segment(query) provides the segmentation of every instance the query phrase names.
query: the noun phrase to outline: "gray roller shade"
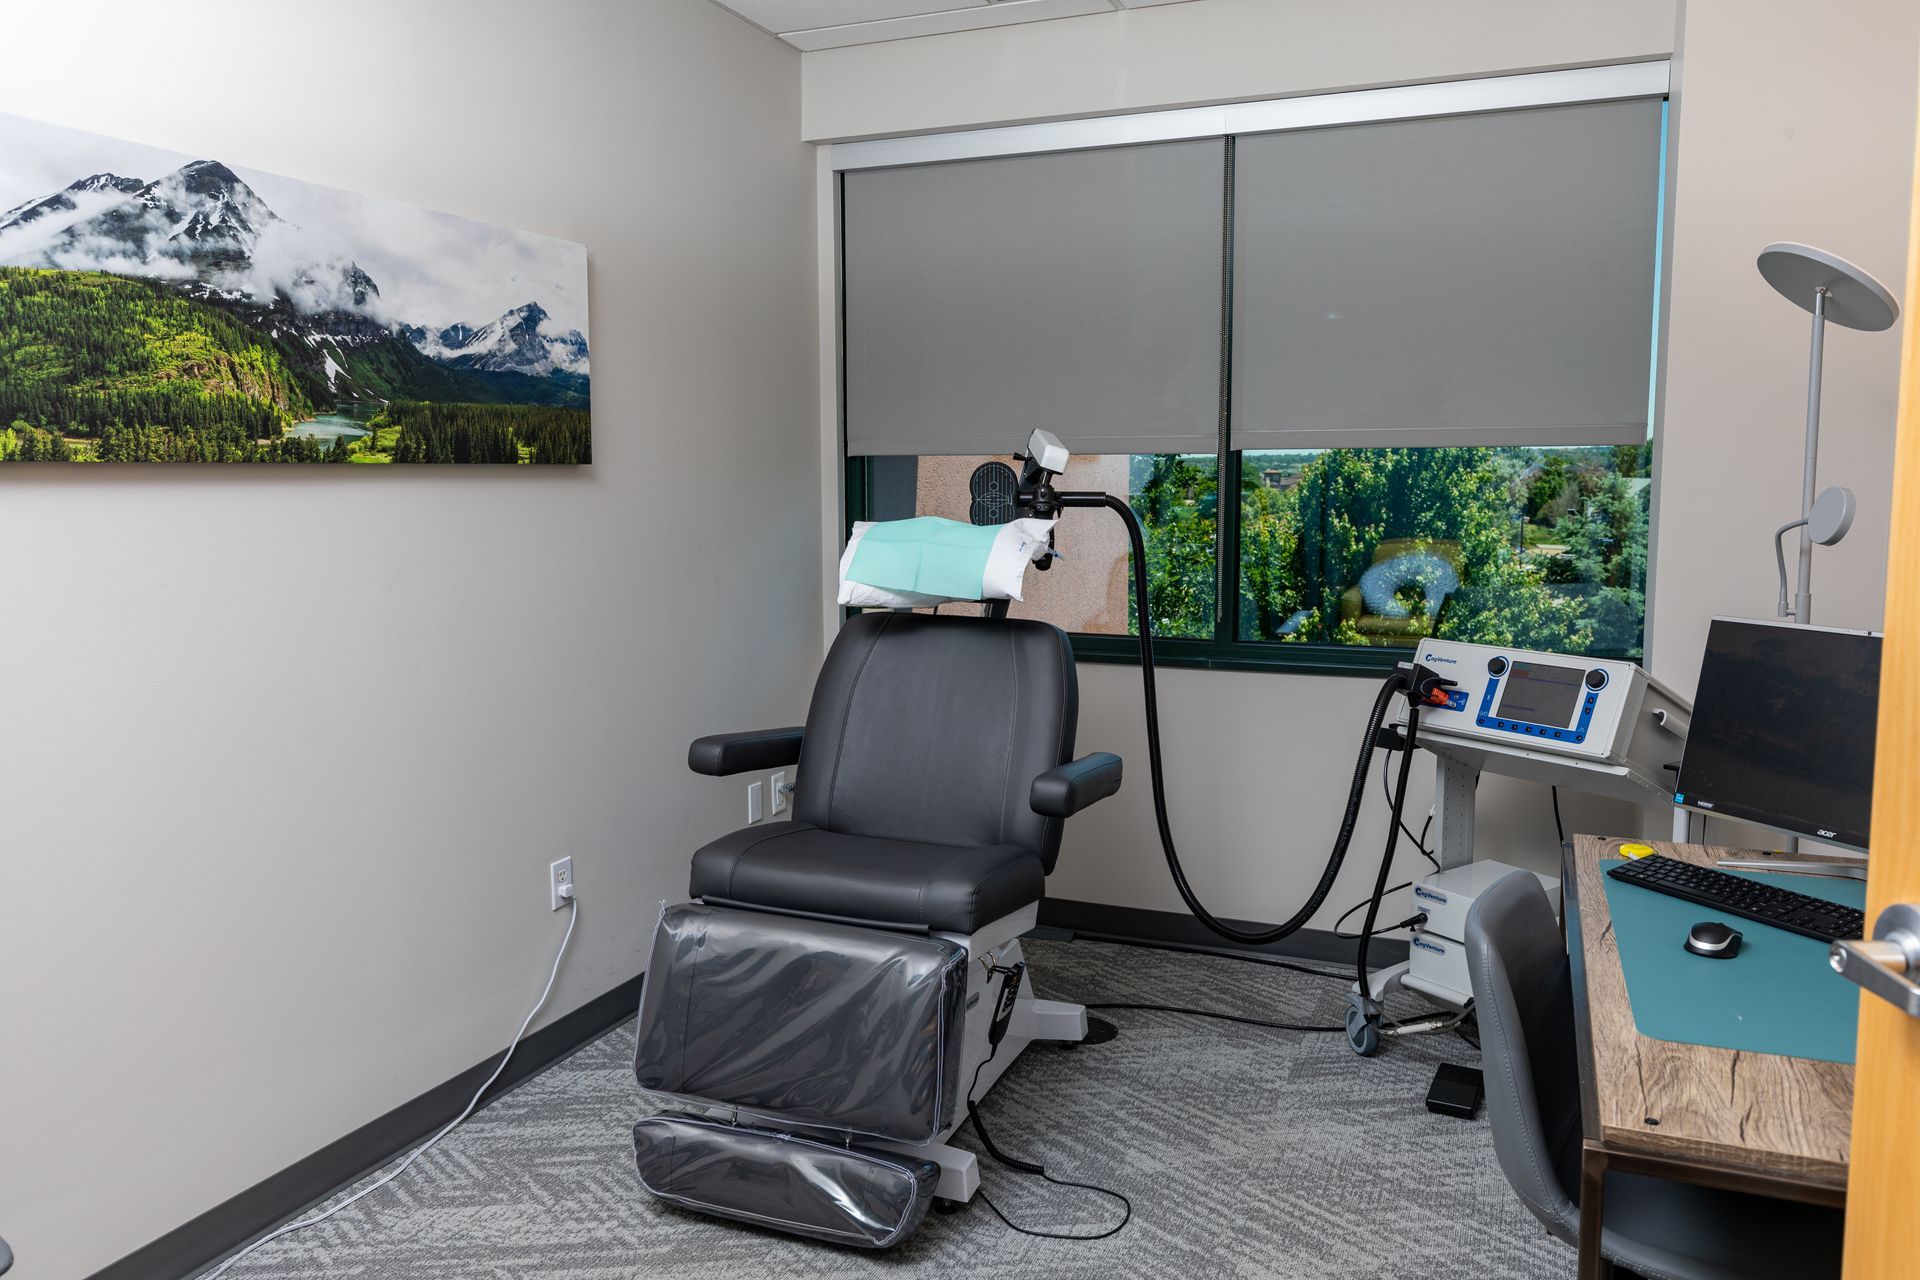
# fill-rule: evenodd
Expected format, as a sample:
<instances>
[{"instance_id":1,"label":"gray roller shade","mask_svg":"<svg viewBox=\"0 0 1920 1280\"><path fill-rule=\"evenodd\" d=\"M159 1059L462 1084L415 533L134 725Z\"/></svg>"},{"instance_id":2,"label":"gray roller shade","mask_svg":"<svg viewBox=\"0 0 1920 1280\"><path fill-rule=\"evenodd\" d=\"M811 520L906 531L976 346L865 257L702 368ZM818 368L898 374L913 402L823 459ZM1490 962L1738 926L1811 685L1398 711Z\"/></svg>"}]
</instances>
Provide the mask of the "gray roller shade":
<instances>
[{"instance_id":1,"label":"gray roller shade","mask_svg":"<svg viewBox=\"0 0 1920 1280\"><path fill-rule=\"evenodd\" d=\"M1224 142L1211 139L1069 153L1008 157L848 173L843 186L845 412L848 454L1005 454L1022 445L1033 427L1050 428L1077 453L1215 452L1217 441L1223 280Z\"/></svg>"},{"instance_id":2,"label":"gray roller shade","mask_svg":"<svg viewBox=\"0 0 1920 1280\"><path fill-rule=\"evenodd\" d=\"M1634 100L1298 131L1240 138L1236 150L1233 445L1241 449L1472 444L1626 444L1646 439L1663 110L1658 100Z\"/></svg>"}]
</instances>

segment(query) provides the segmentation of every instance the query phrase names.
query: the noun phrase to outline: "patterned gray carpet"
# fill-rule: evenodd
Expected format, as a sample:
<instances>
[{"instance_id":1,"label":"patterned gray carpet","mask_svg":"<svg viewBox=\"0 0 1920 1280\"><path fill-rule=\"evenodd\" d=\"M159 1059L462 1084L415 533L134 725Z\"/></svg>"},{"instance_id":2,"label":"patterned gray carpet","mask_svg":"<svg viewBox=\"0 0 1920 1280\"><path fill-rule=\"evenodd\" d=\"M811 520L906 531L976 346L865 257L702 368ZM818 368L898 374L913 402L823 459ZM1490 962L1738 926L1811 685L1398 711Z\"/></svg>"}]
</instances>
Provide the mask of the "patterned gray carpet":
<instances>
[{"instance_id":1,"label":"patterned gray carpet","mask_svg":"<svg viewBox=\"0 0 1920 1280\"><path fill-rule=\"evenodd\" d=\"M1341 1035L1288 1033L1155 1013L1109 1012L1120 1038L1071 1052L1036 1045L1013 1066L983 1107L996 1141L1010 1153L1040 1160L1056 1175L1108 1184L1133 1198L1134 1222L1118 1236L1088 1244L1015 1235L979 1203L953 1215L933 1215L908 1243L882 1254L843 1250L673 1210L649 1199L636 1184L629 1128L642 1113L631 1069L632 1023L623 1025L480 1112L396 1182L327 1222L267 1246L226 1273L241 1280L613 1280L630 1277L744 1280L915 1275L1046 1280L1245 1277L1279 1280L1497 1279L1572 1276L1575 1255L1534 1223L1497 1170L1488 1125L1429 1114L1421 1103L1437 1061L1477 1064L1477 1053L1452 1034L1399 1038L1374 1060L1353 1057ZM1342 984L1220 958L1090 942L1034 942L1027 949L1040 994L1062 999L1187 1004L1276 1020L1332 1025L1343 1015ZM985 1184L998 1206L1023 1226L1088 1232L1115 1221L1112 1201L1013 1174L983 1161ZM1411 1001L1388 1014L1406 1017L1426 1007Z\"/></svg>"}]
</instances>

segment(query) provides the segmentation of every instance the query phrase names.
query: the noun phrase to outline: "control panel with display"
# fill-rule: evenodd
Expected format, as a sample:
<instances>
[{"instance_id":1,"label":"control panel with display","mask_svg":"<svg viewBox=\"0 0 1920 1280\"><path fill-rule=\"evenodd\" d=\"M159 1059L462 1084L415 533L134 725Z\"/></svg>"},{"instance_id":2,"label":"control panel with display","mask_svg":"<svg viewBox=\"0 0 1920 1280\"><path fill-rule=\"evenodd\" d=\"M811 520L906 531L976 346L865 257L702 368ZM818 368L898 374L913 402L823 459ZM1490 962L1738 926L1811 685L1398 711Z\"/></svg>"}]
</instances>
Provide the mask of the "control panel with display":
<instances>
[{"instance_id":1,"label":"control panel with display","mask_svg":"<svg viewBox=\"0 0 1920 1280\"><path fill-rule=\"evenodd\" d=\"M1453 682L1445 702L1422 706L1422 729L1509 744L1515 747L1602 760L1618 757L1624 750L1621 731L1640 710L1650 684L1648 677L1630 662L1426 639L1418 646L1418 661ZM1685 704L1656 687L1659 704L1683 715Z\"/></svg>"}]
</instances>

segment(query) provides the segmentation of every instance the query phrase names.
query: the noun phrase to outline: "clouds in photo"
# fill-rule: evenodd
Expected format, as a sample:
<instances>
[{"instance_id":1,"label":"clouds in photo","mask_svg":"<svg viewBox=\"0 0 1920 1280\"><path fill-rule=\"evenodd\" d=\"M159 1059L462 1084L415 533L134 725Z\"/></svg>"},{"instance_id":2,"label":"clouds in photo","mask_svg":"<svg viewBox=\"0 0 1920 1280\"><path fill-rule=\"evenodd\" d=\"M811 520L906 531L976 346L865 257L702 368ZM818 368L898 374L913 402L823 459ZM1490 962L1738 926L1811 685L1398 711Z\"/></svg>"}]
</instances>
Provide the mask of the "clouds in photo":
<instances>
[{"instance_id":1,"label":"clouds in photo","mask_svg":"<svg viewBox=\"0 0 1920 1280\"><path fill-rule=\"evenodd\" d=\"M283 293L305 311L351 308L345 269L356 263L379 287L366 309L383 322L416 324L436 329L458 322L481 325L524 303L537 302L549 313L551 330L588 329L585 249L569 242L232 165L229 166L282 220L260 226L248 272L224 281L260 296ZM93 174L106 172L152 181L198 157L0 114L0 212L35 201ZM191 277L192 265L167 256L130 257L124 238L87 236L65 243L59 236L69 226L92 227L86 216L115 203L104 197L87 197L77 212L0 237L0 260L27 261L34 255L49 256L52 265L172 278ZM176 228L142 225L137 234L151 244L161 244Z\"/></svg>"}]
</instances>

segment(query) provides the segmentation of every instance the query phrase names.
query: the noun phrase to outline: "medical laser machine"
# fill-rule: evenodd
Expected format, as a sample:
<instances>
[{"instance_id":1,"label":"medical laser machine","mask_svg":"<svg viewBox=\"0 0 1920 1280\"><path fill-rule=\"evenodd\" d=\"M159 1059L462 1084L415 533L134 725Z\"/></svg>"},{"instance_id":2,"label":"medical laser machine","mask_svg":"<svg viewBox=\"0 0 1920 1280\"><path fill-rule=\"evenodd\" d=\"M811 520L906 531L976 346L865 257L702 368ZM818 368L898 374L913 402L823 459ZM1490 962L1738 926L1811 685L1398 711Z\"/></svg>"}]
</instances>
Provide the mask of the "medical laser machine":
<instances>
[{"instance_id":1,"label":"medical laser machine","mask_svg":"<svg viewBox=\"0 0 1920 1280\"><path fill-rule=\"evenodd\" d=\"M1463 944L1465 917L1477 895L1515 868L1496 861L1474 861L1477 786L1482 773L1500 774L1645 805L1671 805L1675 766L1683 754L1689 705L1633 663L1426 638L1417 647L1417 662L1451 679L1443 700L1422 705L1418 744L1435 757L1436 872L1412 885L1414 903L1426 919L1412 927L1408 962L1375 971L1349 1004L1349 1044L1364 1055L1377 1048L1381 999L1398 988L1415 991L1449 1008L1465 1010L1472 1002ZM1540 875L1549 897L1558 900L1558 879Z\"/></svg>"},{"instance_id":2,"label":"medical laser machine","mask_svg":"<svg viewBox=\"0 0 1920 1280\"><path fill-rule=\"evenodd\" d=\"M1037 429L1029 441L1012 506L1020 513L1050 519L1072 509L1106 508L1123 518L1129 537L1153 798L1158 835L1175 885L1192 914L1216 934L1240 945L1261 945L1293 934L1321 908L1347 855L1373 753L1384 746L1401 752L1389 834L1358 945L1357 977L1346 1020L1350 1048L1365 1057L1378 1051L1382 1035L1446 1029L1460 1020L1445 1017L1385 1026L1380 1001L1395 989L1413 990L1462 1015L1472 1003L1462 943L1465 916L1478 893L1515 867L1473 860L1477 780L1486 771L1642 804L1672 806L1674 772L1683 753L1689 704L1632 663L1431 639L1421 639L1411 660L1399 664L1376 695L1350 783L1343 820L1319 881L1305 903L1284 923L1262 930L1241 930L1209 912L1190 886L1173 840L1165 796L1143 530L1127 501L1103 492L1058 492L1051 486L1071 457L1053 434ZM1367 955L1400 837L1413 747L1426 748L1436 759L1437 872L1414 884L1415 916L1408 962L1370 972ZM1540 876L1550 893L1558 892L1557 879ZM1390 725L1387 712L1397 703L1402 707ZM990 611L1004 616L1004 601Z\"/></svg>"}]
</instances>

